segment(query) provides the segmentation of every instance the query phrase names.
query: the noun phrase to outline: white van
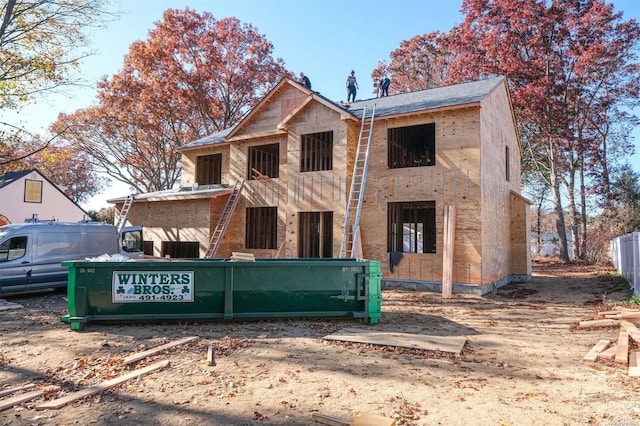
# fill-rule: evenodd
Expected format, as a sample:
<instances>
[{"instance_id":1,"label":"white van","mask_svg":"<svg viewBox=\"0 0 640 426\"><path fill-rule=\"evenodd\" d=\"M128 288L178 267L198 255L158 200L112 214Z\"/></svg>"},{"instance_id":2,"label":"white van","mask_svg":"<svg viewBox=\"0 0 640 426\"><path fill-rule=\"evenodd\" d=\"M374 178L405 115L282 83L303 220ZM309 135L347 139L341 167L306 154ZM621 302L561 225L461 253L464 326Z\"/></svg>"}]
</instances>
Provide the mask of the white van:
<instances>
[{"instance_id":1,"label":"white van","mask_svg":"<svg viewBox=\"0 0 640 426\"><path fill-rule=\"evenodd\" d=\"M67 286L68 269L60 264L64 261L81 260L106 254L115 254L136 255L142 253L142 227L124 228L120 234L115 226L97 222L64 223L60 222L32 222L0 226L0 292L18 292Z\"/></svg>"}]
</instances>

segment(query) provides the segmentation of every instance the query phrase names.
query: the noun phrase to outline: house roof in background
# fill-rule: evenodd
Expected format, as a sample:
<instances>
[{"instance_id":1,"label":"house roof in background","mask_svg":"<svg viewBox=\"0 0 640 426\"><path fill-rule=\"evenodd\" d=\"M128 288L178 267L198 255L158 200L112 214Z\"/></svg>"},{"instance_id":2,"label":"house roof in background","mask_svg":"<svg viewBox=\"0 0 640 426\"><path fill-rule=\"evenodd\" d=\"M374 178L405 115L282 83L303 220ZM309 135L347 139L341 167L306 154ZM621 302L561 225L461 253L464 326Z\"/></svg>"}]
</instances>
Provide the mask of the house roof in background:
<instances>
[{"instance_id":1,"label":"house roof in background","mask_svg":"<svg viewBox=\"0 0 640 426\"><path fill-rule=\"evenodd\" d=\"M86 215L88 215L87 211L80 206L66 194L59 186L54 183L43 174L37 169L28 169L25 170L10 172L0 176L0 189L9 185L17 181L34 172L38 174L44 181L48 182L51 186L82 211Z\"/></svg>"},{"instance_id":2,"label":"house roof in background","mask_svg":"<svg viewBox=\"0 0 640 426\"><path fill-rule=\"evenodd\" d=\"M0 176L0 189L20 179L36 170L32 169L24 170L20 171L10 172Z\"/></svg>"}]
</instances>

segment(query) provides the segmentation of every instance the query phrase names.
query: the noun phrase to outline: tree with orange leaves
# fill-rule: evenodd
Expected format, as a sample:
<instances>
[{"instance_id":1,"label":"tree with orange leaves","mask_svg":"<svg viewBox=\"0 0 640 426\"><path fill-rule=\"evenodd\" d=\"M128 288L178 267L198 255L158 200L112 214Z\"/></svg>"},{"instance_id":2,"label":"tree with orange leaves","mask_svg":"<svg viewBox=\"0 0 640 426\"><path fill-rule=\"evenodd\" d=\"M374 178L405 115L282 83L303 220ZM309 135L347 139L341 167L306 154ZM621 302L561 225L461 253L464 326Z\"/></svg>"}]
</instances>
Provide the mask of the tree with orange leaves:
<instances>
[{"instance_id":1,"label":"tree with orange leaves","mask_svg":"<svg viewBox=\"0 0 640 426\"><path fill-rule=\"evenodd\" d=\"M178 181L180 173L180 156L177 150L181 145L234 125L283 77L293 75L285 69L282 60L272 58L273 45L251 25L244 24L235 18L216 19L209 13L198 13L188 8L183 10L169 9L164 12L162 20L150 31L147 40L132 43L121 72L99 82L98 105L69 115L61 115L53 128L69 127L64 139L83 148L96 168L117 180L128 184L138 192L158 191L173 187Z\"/></svg>"}]
</instances>

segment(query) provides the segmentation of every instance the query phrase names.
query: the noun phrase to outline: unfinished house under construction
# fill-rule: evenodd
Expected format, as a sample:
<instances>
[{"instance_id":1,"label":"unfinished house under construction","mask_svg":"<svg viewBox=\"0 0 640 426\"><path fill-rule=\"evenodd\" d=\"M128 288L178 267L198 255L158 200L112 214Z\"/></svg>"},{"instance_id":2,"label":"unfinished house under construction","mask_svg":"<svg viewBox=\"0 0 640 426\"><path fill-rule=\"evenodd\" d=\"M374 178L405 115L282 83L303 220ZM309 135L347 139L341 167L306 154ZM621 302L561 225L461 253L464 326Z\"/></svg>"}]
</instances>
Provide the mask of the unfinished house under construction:
<instances>
[{"instance_id":1,"label":"unfinished house under construction","mask_svg":"<svg viewBox=\"0 0 640 426\"><path fill-rule=\"evenodd\" d=\"M135 200L111 200L121 212L126 208L129 223L145 227L146 252L157 256L229 258L233 252L251 253L257 258L312 258L355 257L382 261L384 284L399 283L438 290L446 275L455 292L484 294L511 281L525 281L530 278L529 203L520 194L520 163L521 153L506 78L497 78L355 102L349 105L334 102L289 79L282 80L237 126L182 146L182 188L136 196Z\"/></svg>"}]
</instances>

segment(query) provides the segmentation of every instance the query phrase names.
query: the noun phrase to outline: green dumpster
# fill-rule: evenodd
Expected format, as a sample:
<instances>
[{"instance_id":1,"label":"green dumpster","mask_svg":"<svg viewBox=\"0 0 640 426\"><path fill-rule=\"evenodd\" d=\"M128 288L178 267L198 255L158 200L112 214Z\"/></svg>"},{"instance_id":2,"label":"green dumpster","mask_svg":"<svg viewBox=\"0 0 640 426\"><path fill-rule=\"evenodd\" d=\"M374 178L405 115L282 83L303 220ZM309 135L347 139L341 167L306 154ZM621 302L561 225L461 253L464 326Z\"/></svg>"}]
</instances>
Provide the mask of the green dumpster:
<instances>
[{"instance_id":1,"label":"green dumpster","mask_svg":"<svg viewBox=\"0 0 640 426\"><path fill-rule=\"evenodd\" d=\"M261 259L254 262L240 262L223 259L195 259L191 260L149 260L118 262L69 261L61 263L68 268L68 315L62 319L74 330L82 329L87 322L94 321L146 320L251 319L286 317L344 317L361 318L372 324L377 323L381 313L381 262L361 259Z\"/></svg>"}]
</instances>

